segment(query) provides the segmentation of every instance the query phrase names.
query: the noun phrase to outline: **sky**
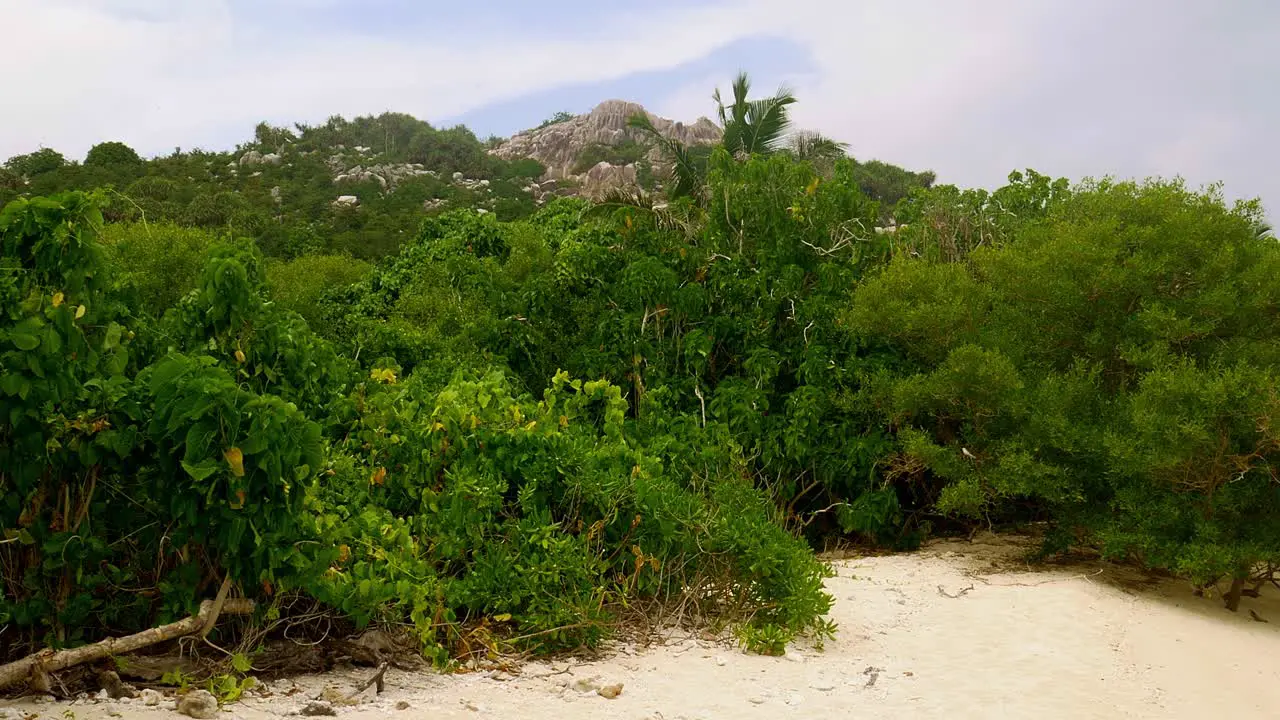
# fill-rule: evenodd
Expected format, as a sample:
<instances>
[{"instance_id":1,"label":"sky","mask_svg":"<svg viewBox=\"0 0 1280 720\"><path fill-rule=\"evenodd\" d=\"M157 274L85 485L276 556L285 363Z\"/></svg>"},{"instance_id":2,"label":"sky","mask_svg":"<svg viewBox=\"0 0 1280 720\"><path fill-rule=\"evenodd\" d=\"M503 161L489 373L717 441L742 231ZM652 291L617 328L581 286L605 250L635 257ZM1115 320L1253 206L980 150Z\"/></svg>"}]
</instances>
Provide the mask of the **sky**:
<instances>
[{"instance_id":1,"label":"sky","mask_svg":"<svg viewBox=\"0 0 1280 720\"><path fill-rule=\"evenodd\" d=\"M1229 198L1261 197L1274 219L1280 207L1280 52L1280 2L1265 0L649 0L643 3L577 0L438 2L431 0L0 0L0 66L7 70L0 92L0 159L48 146L78 160L96 142L119 139L148 156L183 148L229 149L250 137L255 124L322 123L328 116L405 112L439 125L468 124L479 136L510 135L562 110L584 112L606 98L635 100L662 116L688 121L714 113L710 93L744 69L762 95L786 83L800 98L792 113L797 125L848 142L852 156L936 171L940 182L991 188L1021 167L1067 178L1181 176L1194 186L1221 181Z\"/></svg>"}]
</instances>

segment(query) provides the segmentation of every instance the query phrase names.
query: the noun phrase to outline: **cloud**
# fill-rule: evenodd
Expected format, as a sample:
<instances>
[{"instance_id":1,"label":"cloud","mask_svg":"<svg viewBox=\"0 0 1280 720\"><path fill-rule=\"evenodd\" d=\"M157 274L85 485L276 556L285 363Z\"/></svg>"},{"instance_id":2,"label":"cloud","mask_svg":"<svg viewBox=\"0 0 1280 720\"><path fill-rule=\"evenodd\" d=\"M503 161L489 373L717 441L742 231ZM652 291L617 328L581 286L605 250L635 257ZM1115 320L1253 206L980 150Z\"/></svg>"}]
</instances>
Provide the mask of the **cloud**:
<instances>
[{"instance_id":1,"label":"cloud","mask_svg":"<svg viewBox=\"0 0 1280 720\"><path fill-rule=\"evenodd\" d=\"M850 143L854 155L936 170L942 182L994 187L1013 169L1026 167L1069 177L1182 173L1193 185L1225 179L1228 194L1280 202L1280 145L1270 137L1280 122L1280 102L1266 91L1280 72L1271 36L1280 24L1280 6L1268 0L1232 0L1221 3L1089 0L713 0L618 6L575 0L548 0L535 10L503 0L482 4L443 4L385 0L0 0L0 27L16 28L0 46L1 66L26 69L6 77L6 116L0 158L45 144L79 157L95 142L118 138L149 154L178 146L225 147L247 136L257 120L320 122L332 114L355 115L393 109L434 120L455 117L533 94L665 71L684 78L653 106L664 115L690 120L713 112L709 92L732 77L710 78L700 60L736 43L769 36L806 49L810 61L799 64L766 52L744 65L764 93L786 80L801 98L794 112L797 123Z\"/></svg>"},{"instance_id":2,"label":"cloud","mask_svg":"<svg viewBox=\"0 0 1280 720\"><path fill-rule=\"evenodd\" d=\"M1183 175L1193 186L1224 180L1229 196L1260 196L1280 208L1280 182L1272 170L1280 164L1280 144L1270 138L1280 121L1280 102L1264 90L1280 73L1280 62L1267 35L1280 25L1280 5L1240 0L1223 4L1168 3L1161 0L1034 2L1018 0L909 0L853 2L790 0L785 13L776 12L767 31L810 49L812 69L784 77L800 97L792 115L798 124L850 143L853 155L938 171L941 182L990 187L1000 185L1011 170L1029 167L1054 175L1135 177ZM710 113L709 89L729 82L727 76L709 84L703 77L675 89L657 105L678 118ZM757 91L768 92L772 84L756 83ZM763 0L756 7L777 4Z\"/></svg>"},{"instance_id":3,"label":"cloud","mask_svg":"<svg viewBox=\"0 0 1280 720\"><path fill-rule=\"evenodd\" d=\"M102 139L120 139L150 154L176 145L217 143L244 136L255 121L320 121L332 114L354 115L392 108L428 118L445 117L526 93L570 83L599 81L687 63L757 29L763 21L759 14L724 14L721 6L670 9L671 16L619 15L595 27L585 27L575 41L545 41L496 26L461 35L448 27L434 35L391 38L344 27L292 36L260 25L222 0L192 0L178 4L159 0L10 0L0 5L0 27L23 29L0 47L0 65L33 69L6 77L5 99L20 110L6 116L6 133L0 137L0 157L31 150L36 143L56 147L75 157ZM269 0L262 11L279 11L282 3L314 3L320 0Z\"/></svg>"}]
</instances>

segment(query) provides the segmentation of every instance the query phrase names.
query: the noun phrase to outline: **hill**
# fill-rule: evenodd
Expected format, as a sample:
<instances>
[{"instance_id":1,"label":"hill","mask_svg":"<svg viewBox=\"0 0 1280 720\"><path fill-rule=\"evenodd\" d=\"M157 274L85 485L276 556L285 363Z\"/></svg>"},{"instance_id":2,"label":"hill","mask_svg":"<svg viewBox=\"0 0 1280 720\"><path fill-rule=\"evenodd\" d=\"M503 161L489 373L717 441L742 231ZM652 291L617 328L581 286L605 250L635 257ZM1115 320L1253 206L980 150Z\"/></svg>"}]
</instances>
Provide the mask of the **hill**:
<instances>
[{"instance_id":1,"label":"hill","mask_svg":"<svg viewBox=\"0 0 1280 720\"><path fill-rule=\"evenodd\" d=\"M706 117L689 124L656 116L637 103L609 99L583 115L560 114L537 127L505 139L481 140L466 127L438 128L406 114L390 113L346 119L335 115L322 125L295 124L292 128L258 124L251 139L228 151L182 150L145 160L123 142L100 142L79 163L48 147L8 159L0 170L0 207L17 197L110 187L111 205L103 210L109 221L164 221L254 238L267 257L292 258L311 253L334 253L375 260L396 252L426 218L461 206L508 221L524 218L553 197L581 195L596 200L613 188L634 187L660 192L670 164L645 134L627 125L630 116L643 114L663 136L704 150L720 141L722 129ZM884 216L914 187L929 187L933 173L916 173L875 161L853 164L854 176L865 194L881 202Z\"/></svg>"},{"instance_id":2,"label":"hill","mask_svg":"<svg viewBox=\"0 0 1280 720\"><path fill-rule=\"evenodd\" d=\"M469 206L511 221L528 215L537 207L527 187L544 169L531 161L509 161L487 154L485 144L465 127L439 129L405 114L388 113L349 120L335 116L322 125L287 128L258 124L252 139L229 151L181 150L145 161L122 143L108 142L93 147L83 162L71 162L51 148L8 159L0 179L0 205L22 195L44 195L70 189L112 188L112 205L105 209L108 221L167 220L186 226L224 230L232 234L253 237L268 256L292 257L317 250L373 259L393 253L428 213Z\"/></svg>"},{"instance_id":3,"label":"hill","mask_svg":"<svg viewBox=\"0 0 1280 720\"><path fill-rule=\"evenodd\" d=\"M689 125L654 115L638 104L620 100L606 100L584 115L561 117L540 127L519 133L490 151L491 155L510 161L529 157L546 167L543 182L555 186L565 179L581 187L581 194L588 197L599 197L612 188L640 185L652 188L669 169L666 159L642 132L628 125L630 118L637 114L645 115L663 135L687 145L715 145L722 137L722 129L704 117Z\"/></svg>"}]
</instances>

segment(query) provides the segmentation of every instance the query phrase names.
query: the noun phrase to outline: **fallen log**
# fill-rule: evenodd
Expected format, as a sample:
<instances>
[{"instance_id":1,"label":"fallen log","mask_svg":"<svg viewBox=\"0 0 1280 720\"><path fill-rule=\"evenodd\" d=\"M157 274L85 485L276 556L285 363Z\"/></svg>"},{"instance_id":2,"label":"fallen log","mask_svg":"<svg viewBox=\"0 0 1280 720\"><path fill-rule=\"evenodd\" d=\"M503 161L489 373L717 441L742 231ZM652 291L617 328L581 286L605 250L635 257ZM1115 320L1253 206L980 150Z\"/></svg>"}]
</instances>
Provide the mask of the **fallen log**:
<instances>
[{"instance_id":1,"label":"fallen log","mask_svg":"<svg viewBox=\"0 0 1280 720\"><path fill-rule=\"evenodd\" d=\"M21 659L0 667L0 690L34 678L78 665L134 651L158 643L203 631L207 624L216 619L217 615L245 615L253 612L254 602L248 599L228 599L223 597L219 614L218 601L206 600L202 602L198 613L182 620L119 638L108 638L93 644L67 650L57 651L47 648Z\"/></svg>"}]
</instances>

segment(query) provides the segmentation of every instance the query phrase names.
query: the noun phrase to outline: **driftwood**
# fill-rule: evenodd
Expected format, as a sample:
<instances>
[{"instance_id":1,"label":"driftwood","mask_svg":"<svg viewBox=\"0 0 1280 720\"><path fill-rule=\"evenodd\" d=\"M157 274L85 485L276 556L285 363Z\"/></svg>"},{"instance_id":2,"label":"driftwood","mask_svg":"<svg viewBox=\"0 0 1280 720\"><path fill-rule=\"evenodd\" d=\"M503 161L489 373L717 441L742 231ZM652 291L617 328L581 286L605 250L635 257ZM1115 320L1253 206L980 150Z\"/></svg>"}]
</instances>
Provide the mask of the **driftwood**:
<instances>
[{"instance_id":1,"label":"driftwood","mask_svg":"<svg viewBox=\"0 0 1280 720\"><path fill-rule=\"evenodd\" d=\"M243 615L252 613L255 604L250 599L228 599L223 596L220 609L217 601L209 600L203 601L197 614L179 621L120 638L108 638L93 644L58 652L47 648L24 658L0 667L0 690L28 680L46 678L47 674L85 663L137 650L154 644L204 631L207 625L218 615Z\"/></svg>"}]
</instances>

